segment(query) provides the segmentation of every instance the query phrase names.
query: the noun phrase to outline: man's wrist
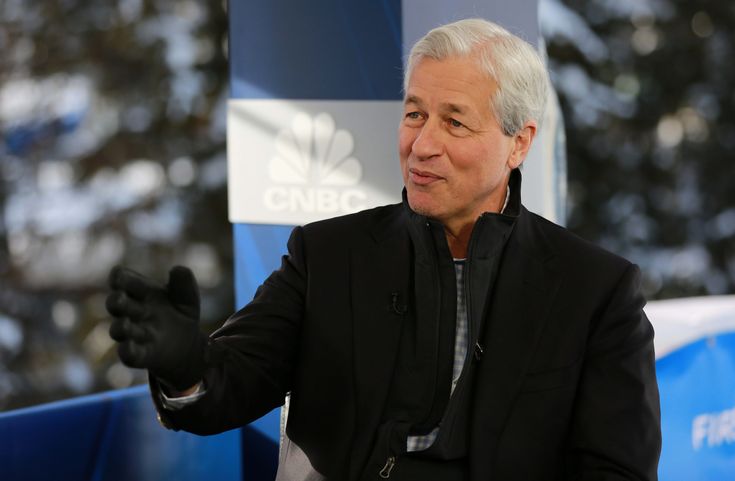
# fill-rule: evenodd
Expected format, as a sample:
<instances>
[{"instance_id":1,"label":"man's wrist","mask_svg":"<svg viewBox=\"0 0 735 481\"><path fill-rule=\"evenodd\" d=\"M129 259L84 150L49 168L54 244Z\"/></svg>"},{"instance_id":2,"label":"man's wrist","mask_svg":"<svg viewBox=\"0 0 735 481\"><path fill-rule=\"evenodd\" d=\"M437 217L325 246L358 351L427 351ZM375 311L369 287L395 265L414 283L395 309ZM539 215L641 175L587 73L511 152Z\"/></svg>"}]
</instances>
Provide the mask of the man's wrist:
<instances>
[{"instance_id":1,"label":"man's wrist","mask_svg":"<svg viewBox=\"0 0 735 481\"><path fill-rule=\"evenodd\" d=\"M179 391L173 391L169 388L165 387L162 383L159 383L160 388L159 397L164 408L171 411L178 411L197 402L200 398L204 396L206 392L206 388L203 381L202 381L192 388L194 390L188 390L183 392ZM189 395L185 393L189 391Z\"/></svg>"},{"instance_id":2,"label":"man's wrist","mask_svg":"<svg viewBox=\"0 0 735 481\"><path fill-rule=\"evenodd\" d=\"M164 381L159 378L158 380L161 390L166 397L170 399L182 398L194 395L199 393L203 391L203 383L201 380L189 388L181 390L175 388L171 386Z\"/></svg>"},{"instance_id":3,"label":"man's wrist","mask_svg":"<svg viewBox=\"0 0 735 481\"><path fill-rule=\"evenodd\" d=\"M189 388L182 390L176 389L160 379L158 379L158 384L161 388L161 391L166 398L171 399L175 399L193 396L200 393L204 391L204 382L200 381Z\"/></svg>"},{"instance_id":4,"label":"man's wrist","mask_svg":"<svg viewBox=\"0 0 735 481\"><path fill-rule=\"evenodd\" d=\"M184 393L189 392L203 380L205 372L205 360L208 340L207 336L197 330L196 335L192 338L188 349L181 351L186 354L180 356L178 361L172 362L169 359L166 364L171 366L164 369L161 365L155 368L149 368L154 377L158 379L160 383L166 386L167 392L178 393Z\"/></svg>"},{"instance_id":5,"label":"man's wrist","mask_svg":"<svg viewBox=\"0 0 735 481\"><path fill-rule=\"evenodd\" d=\"M202 382L200 381L189 388L182 391L179 391L175 389L171 388L168 389L169 393L168 392L169 397L174 397L172 398L180 397L184 397L192 395L197 393L201 391Z\"/></svg>"}]
</instances>

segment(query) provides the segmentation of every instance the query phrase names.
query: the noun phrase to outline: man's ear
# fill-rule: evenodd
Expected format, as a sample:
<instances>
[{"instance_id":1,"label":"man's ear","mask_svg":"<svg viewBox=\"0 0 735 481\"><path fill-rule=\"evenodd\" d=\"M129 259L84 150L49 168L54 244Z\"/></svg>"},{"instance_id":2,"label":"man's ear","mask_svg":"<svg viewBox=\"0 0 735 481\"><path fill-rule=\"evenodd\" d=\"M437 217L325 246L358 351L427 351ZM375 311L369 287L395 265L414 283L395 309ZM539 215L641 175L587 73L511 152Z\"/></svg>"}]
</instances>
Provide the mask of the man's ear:
<instances>
[{"instance_id":1,"label":"man's ear","mask_svg":"<svg viewBox=\"0 0 735 481\"><path fill-rule=\"evenodd\" d=\"M513 135L513 148L508 159L508 166L511 170L520 166L525 159L531 146L537 131L537 123L532 120L528 120L520 130Z\"/></svg>"}]
</instances>

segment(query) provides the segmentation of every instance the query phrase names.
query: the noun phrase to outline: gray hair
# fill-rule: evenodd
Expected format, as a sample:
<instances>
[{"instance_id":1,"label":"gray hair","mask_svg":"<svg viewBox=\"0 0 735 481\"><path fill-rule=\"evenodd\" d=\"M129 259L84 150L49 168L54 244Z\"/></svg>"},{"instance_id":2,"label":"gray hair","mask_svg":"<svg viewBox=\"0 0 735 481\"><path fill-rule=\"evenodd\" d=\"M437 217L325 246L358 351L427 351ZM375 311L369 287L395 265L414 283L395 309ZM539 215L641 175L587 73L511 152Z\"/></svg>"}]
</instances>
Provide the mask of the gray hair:
<instances>
[{"instance_id":1,"label":"gray hair","mask_svg":"<svg viewBox=\"0 0 735 481\"><path fill-rule=\"evenodd\" d=\"M411 74L419 61L424 58L443 60L450 57L467 57L477 52L479 65L499 87L491 100L491 107L505 135L512 135L521 130L527 121L535 120L539 128L542 121L549 89L548 74L543 62L534 48L528 43L497 24L481 19L466 19L440 26L430 31L414 45L410 52L406 66L404 80L404 92L406 92Z\"/></svg>"}]
</instances>

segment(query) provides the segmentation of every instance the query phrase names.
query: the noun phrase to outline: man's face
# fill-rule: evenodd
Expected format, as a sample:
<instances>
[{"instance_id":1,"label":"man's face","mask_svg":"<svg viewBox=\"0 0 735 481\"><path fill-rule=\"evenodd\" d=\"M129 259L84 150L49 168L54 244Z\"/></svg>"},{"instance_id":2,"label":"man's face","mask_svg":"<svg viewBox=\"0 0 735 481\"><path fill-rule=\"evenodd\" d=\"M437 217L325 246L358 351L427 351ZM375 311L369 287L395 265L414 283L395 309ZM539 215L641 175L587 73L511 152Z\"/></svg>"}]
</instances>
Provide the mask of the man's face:
<instances>
[{"instance_id":1,"label":"man's face","mask_svg":"<svg viewBox=\"0 0 735 481\"><path fill-rule=\"evenodd\" d=\"M510 136L504 135L492 111L490 101L497 86L480 69L472 58L456 57L438 61L426 57L418 62L409 78L404 105L404 114L399 129L399 153L402 172L410 206L415 212L440 220L449 230L473 224L479 215L486 211L498 212L503 207L510 171L521 163L535 131L535 124L523 130L527 133ZM530 128L530 139L525 139Z\"/></svg>"}]
</instances>

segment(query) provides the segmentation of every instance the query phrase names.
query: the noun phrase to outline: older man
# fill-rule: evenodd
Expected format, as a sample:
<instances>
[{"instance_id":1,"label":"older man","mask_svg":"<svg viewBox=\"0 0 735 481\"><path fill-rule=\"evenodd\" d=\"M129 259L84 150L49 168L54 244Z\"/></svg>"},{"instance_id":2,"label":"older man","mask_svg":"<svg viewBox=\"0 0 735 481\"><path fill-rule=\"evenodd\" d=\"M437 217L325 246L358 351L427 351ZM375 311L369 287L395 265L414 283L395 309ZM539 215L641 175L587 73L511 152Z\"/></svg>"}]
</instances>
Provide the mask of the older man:
<instances>
[{"instance_id":1,"label":"older man","mask_svg":"<svg viewBox=\"0 0 735 481\"><path fill-rule=\"evenodd\" d=\"M399 151L405 187L403 203L294 228L281 268L264 281L252 302L234 315L207 340L197 328L198 296L195 282L187 268L174 268L165 287L125 269L113 270L108 308L116 318L110 331L125 364L150 370L154 401L166 426L207 435L244 425L279 405L290 392L290 408L278 480L562 480L654 480L660 448L659 410L651 327L644 314L637 267L528 212L520 203L520 167L538 130L548 89L547 73L532 47L491 22L466 20L433 29L413 47L406 69L404 112L399 129Z\"/></svg>"}]
</instances>

